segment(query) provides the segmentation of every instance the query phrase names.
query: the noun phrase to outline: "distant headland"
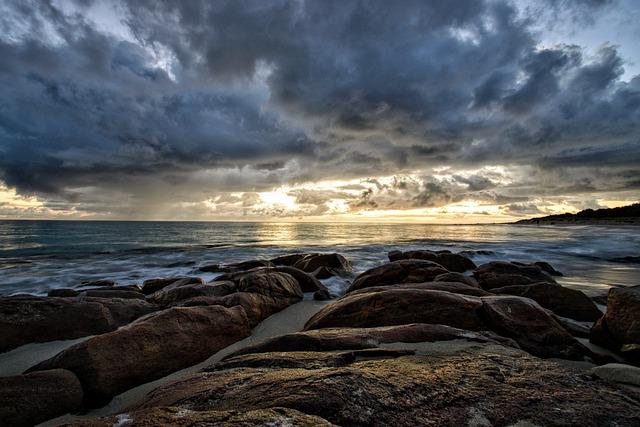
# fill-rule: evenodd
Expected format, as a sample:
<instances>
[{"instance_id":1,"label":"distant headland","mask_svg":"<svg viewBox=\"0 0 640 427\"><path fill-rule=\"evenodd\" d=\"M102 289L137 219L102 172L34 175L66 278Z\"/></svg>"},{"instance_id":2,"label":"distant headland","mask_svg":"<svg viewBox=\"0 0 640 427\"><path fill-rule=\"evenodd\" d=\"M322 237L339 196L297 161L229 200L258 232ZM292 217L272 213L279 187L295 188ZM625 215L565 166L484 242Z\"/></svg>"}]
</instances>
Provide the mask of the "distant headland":
<instances>
[{"instance_id":1,"label":"distant headland","mask_svg":"<svg viewBox=\"0 0 640 427\"><path fill-rule=\"evenodd\" d=\"M515 224L627 224L640 225L640 203L635 203L630 205L616 208L590 209L583 210L575 214L567 213L527 219L517 221Z\"/></svg>"}]
</instances>

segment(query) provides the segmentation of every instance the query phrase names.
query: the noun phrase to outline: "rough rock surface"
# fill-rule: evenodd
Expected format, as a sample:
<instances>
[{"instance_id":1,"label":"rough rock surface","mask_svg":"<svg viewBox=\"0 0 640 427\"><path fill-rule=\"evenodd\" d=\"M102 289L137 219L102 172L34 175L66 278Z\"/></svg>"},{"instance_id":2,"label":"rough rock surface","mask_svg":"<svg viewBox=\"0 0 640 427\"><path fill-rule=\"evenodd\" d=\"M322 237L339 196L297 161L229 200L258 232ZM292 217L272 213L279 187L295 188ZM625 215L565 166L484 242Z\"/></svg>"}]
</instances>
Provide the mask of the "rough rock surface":
<instances>
[{"instance_id":1,"label":"rough rock surface","mask_svg":"<svg viewBox=\"0 0 640 427\"><path fill-rule=\"evenodd\" d=\"M461 273L455 272L444 273L439 275L435 277L433 281L440 282L449 282L464 283L471 286L479 288L479 284L475 278L471 276L467 276Z\"/></svg>"},{"instance_id":2,"label":"rough rock surface","mask_svg":"<svg viewBox=\"0 0 640 427\"><path fill-rule=\"evenodd\" d=\"M591 330L591 341L595 343L616 351L620 351L628 357L635 363L640 363L640 286L632 287L616 287L609 289L606 312L596 323Z\"/></svg>"},{"instance_id":3,"label":"rough rock surface","mask_svg":"<svg viewBox=\"0 0 640 427\"><path fill-rule=\"evenodd\" d=\"M164 306L168 306L183 300L196 297L207 296L223 296L231 292L228 285L234 286L232 282L215 282L208 284L189 283L183 284L177 281L177 283L169 285L155 292L147 297L148 301Z\"/></svg>"},{"instance_id":4,"label":"rough rock surface","mask_svg":"<svg viewBox=\"0 0 640 427\"><path fill-rule=\"evenodd\" d=\"M640 367L617 363L610 363L605 365L593 367L587 373L609 381L632 385L640 388Z\"/></svg>"},{"instance_id":5,"label":"rough rock surface","mask_svg":"<svg viewBox=\"0 0 640 427\"><path fill-rule=\"evenodd\" d=\"M81 409L83 394L79 380L71 371L56 369L9 377L0 377L0 426L31 426L55 417L71 412L75 412Z\"/></svg>"},{"instance_id":6,"label":"rough rock surface","mask_svg":"<svg viewBox=\"0 0 640 427\"><path fill-rule=\"evenodd\" d=\"M219 306L180 308L168 309L152 314L113 332L97 336L68 348L52 358L32 367L29 371L37 371L60 368L69 370L76 374L82 384L86 406L95 407L107 403L113 396L137 385L157 379L177 370L190 366L204 360L217 351L249 335L250 327L244 310L239 306L229 309Z\"/></svg>"},{"instance_id":7,"label":"rough rock surface","mask_svg":"<svg viewBox=\"0 0 640 427\"><path fill-rule=\"evenodd\" d=\"M389 252L388 257L391 262L406 259L419 259L428 260L439 264L451 272L457 272L461 273L468 270L472 270L476 268L475 264L472 260L461 254L456 254L446 251L441 251L437 252L425 250L417 250L404 252L398 251L393 251Z\"/></svg>"},{"instance_id":8,"label":"rough rock surface","mask_svg":"<svg viewBox=\"0 0 640 427\"><path fill-rule=\"evenodd\" d=\"M347 293L367 287L389 285L401 283L420 283L433 281L436 276L449 272L444 267L434 262L426 260L415 260L410 259L390 262L368 270L357 276L347 290Z\"/></svg>"},{"instance_id":9,"label":"rough rock surface","mask_svg":"<svg viewBox=\"0 0 640 427\"><path fill-rule=\"evenodd\" d=\"M199 277L174 277L172 278L157 278L145 280L142 287L142 292L147 295L151 294L167 286L178 283L178 282L183 285L190 284L202 284L205 282Z\"/></svg>"},{"instance_id":10,"label":"rough rock surface","mask_svg":"<svg viewBox=\"0 0 640 427\"><path fill-rule=\"evenodd\" d=\"M80 292L79 296L87 297L108 298L138 299L144 300L145 296L143 293L129 290L125 290L113 288L111 289L93 289Z\"/></svg>"},{"instance_id":11,"label":"rough rock surface","mask_svg":"<svg viewBox=\"0 0 640 427\"><path fill-rule=\"evenodd\" d=\"M640 410L640 394L633 392L622 391L618 386L570 371L555 363L531 357L517 350L497 351L494 346L445 355L404 355L400 352L380 352L377 357L353 358L327 367L327 362L341 357L332 353L320 358L317 353L263 353L227 360L228 369L222 364L210 372L201 372L154 390L144 399L139 408L174 406L194 411L233 410L245 411L283 406L320 417L338 425L361 426L375 425L400 427L409 426L515 425L519 422L541 425L620 426L637 426L637 415Z\"/></svg>"},{"instance_id":12,"label":"rough rock surface","mask_svg":"<svg viewBox=\"0 0 640 427\"><path fill-rule=\"evenodd\" d=\"M254 410L245 412L233 410L221 411L193 411L181 408L163 407L142 410L124 414L106 417L84 419L74 422L62 424L61 427L107 427L120 426L143 427L172 426L186 427L201 426L232 427L251 427L260 426L283 427L330 427L335 425L319 417L310 415L288 408L273 408Z\"/></svg>"},{"instance_id":13,"label":"rough rock surface","mask_svg":"<svg viewBox=\"0 0 640 427\"><path fill-rule=\"evenodd\" d=\"M221 264L212 264L199 267L199 271L206 272L234 272L251 270L251 269L263 267L272 267L275 265L273 263L267 260L250 260L236 263L220 265Z\"/></svg>"},{"instance_id":14,"label":"rough rock surface","mask_svg":"<svg viewBox=\"0 0 640 427\"><path fill-rule=\"evenodd\" d=\"M603 314L590 298L580 291L567 288L556 284L544 283L529 284L531 285L511 286L491 289L491 292L497 294L504 294L520 296L532 299L543 307L548 309L561 316L583 321L595 321Z\"/></svg>"},{"instance_id":15,"label":"rough rock surface","mask_svg":"<svg viewBox=\"0 0 640 427\"><path fill-rule=\"evenodd\" d=\"M113 331L118 327L130 322L136 318L154 311L156 307L143 301L137 300L74 297L68 298L38 297L28 296L26 297L12 297L0 298L0 352L6 351L25 344L35 342L44 342L65 339L70 339Z\"/></svg>"},{"instance_id":16,"label":"rough rock surface","mask_svg":"<svg viewBox=\"0 0 640 427\"><path fill-rule=\"evenodd\" d=\"M391 288L398 289L412 289L435 290L445 291L462 295L477 296L490 296L492 294L477 287L463 283L451 282L443 282L433 281L435 282L417 283L405 283L393 285L381 286L377 286L360 289L349 293L349 295L356 295L375 292L383 292L387 291Z\"/></svg>"},{"instance_id":17,"label":"rough rock surface","mask_svg":"<svg viewBox=\"0 0 640 427\"><path fill-rule=\"evenodd\" d=\"M292 266L308 273L313 273L320 269L326 269L323 271L332 271L338 274L342 274L351 271L352 269L351 263L342 255L335 253L313 253L309 254L306 254L292 265Z\"/></svg>"},{"instance_id":18,"label":"rough rock surface","mask_svg":"<svg viewBox=\"0 0 640 427\"><path fill-rule=\"evenodd\" d=\"M488 290L509 286L526 285L541 282L552 283L556 283L552 276L545 272L538 265L527 265L499 261L495 261L481 265L472 273L482 288Z\"/></svg>"}]
</instances>

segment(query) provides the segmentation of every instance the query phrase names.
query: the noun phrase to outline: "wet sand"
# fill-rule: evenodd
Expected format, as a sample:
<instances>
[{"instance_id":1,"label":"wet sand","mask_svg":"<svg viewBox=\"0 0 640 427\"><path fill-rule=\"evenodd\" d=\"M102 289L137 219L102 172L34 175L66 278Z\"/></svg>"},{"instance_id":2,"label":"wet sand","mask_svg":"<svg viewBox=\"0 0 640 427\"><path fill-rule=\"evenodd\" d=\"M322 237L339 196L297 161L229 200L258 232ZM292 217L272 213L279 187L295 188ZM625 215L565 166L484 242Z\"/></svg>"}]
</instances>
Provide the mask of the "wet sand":
<instances>
[{"instance_id":1,"label":"wet sand","mask_svg":"<svg viewBox=\"0 0 640 427\"><path fill-rule=\"evenodd\" d=\"M206 360L200 363L149 383L144 384L129 390L115 397L108 405L91 411L84 416L67 415L56 418L39 425L42 426L53 426L66 421L81 419L87 416L103 416L118 413L134 404L152 390L163 384L182 378L187 375L219 361L228 354L271 337L288 333L300 331L310 317L331 301L325 301L303 300L269 317L253 329L252 335L227 347L216 353ZM61 342L57 342L57 348L60 348ZM41 354L47 353L42 349ZM57 351L50 354L55 355Z\"/></svg>"}]
</instances>

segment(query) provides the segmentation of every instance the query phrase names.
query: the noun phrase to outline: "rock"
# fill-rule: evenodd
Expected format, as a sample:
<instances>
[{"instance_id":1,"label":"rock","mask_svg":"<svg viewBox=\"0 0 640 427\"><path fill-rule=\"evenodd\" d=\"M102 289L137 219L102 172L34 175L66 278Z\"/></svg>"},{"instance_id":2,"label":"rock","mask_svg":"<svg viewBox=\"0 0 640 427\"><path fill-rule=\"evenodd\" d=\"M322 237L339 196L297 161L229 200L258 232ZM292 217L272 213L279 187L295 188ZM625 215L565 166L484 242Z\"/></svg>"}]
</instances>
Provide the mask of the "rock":
<instances>
[{"instance_id":1,"label":"rock","mask_svg":"<svg viewBox=\"0 0 640 427\"><path fill-rule=\"evenodd\" d=\"M640 256L624 256L622 257L617 257L609 259L610 262L623 263L640 263Z\"/></svg>"},{"instance_id":2,"label":"rock","mask_svg":"<svg viewBox=\"0 0 640 427\"><path fill-rule=\"evenodd\" d=\"M67 288L60 288L56 289L53 289L48 291L47 296L50 297L73 297L78 296L79 292L73 289Z\"/></svg>"},{"instance_id":3,"label":"rock","mask_svg":"<svg viewBox=\"0 0 640 427\"><path fill-rule=\"evenodd\" d=\"M542 261L538 261L533 263L545 272L553 276L563 276L563 273L555 269L552 265L547 262Z\"/></svg>"},{"instance_id":4,"label":"rock","mask_svg":"<svg viewBox=\"0 0 640 427\"><path fill-rule=\"evenodd\" d=\"M413 260L409 259L390 262L368 270L357 276L347 290L347 293L367 287L389 285L401 283L420 283L433 281L435 276L449 272L438 264L425 260Z\"/></svg>"},{"instance_id":5,"label":"rock","mask_svg":"<svg viewBox=\"0 0 640 427\"><path fill-rule=\"evenodd\" d=\"M285 266L274 267L273 271L284 273L291 275L298 283L300 287L304 293L310 292L323 291L328 291L325 285L322 284L318 279L318 278L297 268Z\"/></svg>"},{"instance_id":6,"label":"rock","mask_svg":"<svg viewBox=\"0 0 640 427\"><path fill-rule=\"evenodd\" d=\"M82 281L80 286L85 287L112 287L116 285L116 281L108 279L101 279L103 280L86 281Z\"/></svg>"},{"instance_id":7,"label":"rock","mask_svg":"<svg viewBox=\"0 0 640 427\"><path fill-rule=\"evenodd\" d=\"M418 324L365 328L333 328L310 330L282 335L243 348L226 356L223 360L247 354L274 352L331 352L339 350L353 350L383 348L384 345L394 343L417 343L465 340L483 343L498 343L509 347L518 348L517 344L511 340L486 331L474 332L437 324Z\"/></svg>"},{"instance_id":8,"label":"rock","mask_svg":"<svg viewBox=\"0 0 640 427\"><path fill-rule=\"evenodd\" d=\"M580 291L567 288L556 284L542 283L529 284L531 285L511 286L491 289L491 292L497 294L504 294L520 296L532 299L543 307L548 309L561 316L583 321L596 321L602 314L590 298Z\"/></svg>"},{"instance_id":9,"label":"rock","mask_svg":"<svg viewBox=\"0 0 640 427\"><path fill-rule=\"evenodd\" d=\"M624 351L628 357L629 355L634 363L640 363L640 318L640 286L635 286L631 287L614 287L610 289L608 294L607 311L593 326L591 332L591 341L597 344L615 351L622 351L624 346Z\"/></svg>"},{"instance_id":10,"label":"rock","mask_svg":"<svg viewBox=\"0 0 640 427\"><path fill-rule=\"evenodd\" d=\"M99 407L109 402L113 396L138 385L160 378L178 370L198 363L225 347L250 335L250 329L245 312L241 307L226 308L219 306L201 307L175 307L152 314L110 333L96 336L73 346L31 368L30 372L59 368L71 371L78 377L83 387L85 404L89 407Z\"/></svg>"},{"instance_id":11,"label":"rock","mask_svg":"<svg viewBox=\"0 0 640 427\"><path fill-rule=\"evenodd\" d=\"M349 293L349 295L355 295L374 292L383 292L387 291L391 288L396 289L436 290L449 292L463 295L476 296L490 296L492 294L477 287L471 286L464 283L448 282L435 282L417 283L411 283L382 286L377 286L365 288Z\"/></svg>"},{"instance_id":12,"label":"rock","mask_svg":"<svg viewBox=\"0 0 640 427\"><path fill-rule=\"evenodd\" d=\"M343 272L327 267L322 266L315 270L312 274L315 278L320 279L325 279L336 276L340 276Z\"/></svg>"},{"instance_id":13,"label":"rock","mask_svg":"<svg viewBox=\"0 0 640 427\"><path fill-rule=\"evenodd\" d=\"M219 282L212 282L208 284L192 284L194 283L182 284L180 282L167 286L151 295L147 296L148 301L158 305L167 306L172 305L184 300L191 298L205 296L223 296L235 291L236 287L234 283L229 281L223 281Z\"/></svg>"},{"instance_id":14,"label":"rock","mask_svg":"<svg viewBox=\"0 0 640 427\"><path fill-rule=\"evenodd\" d=\"M78 378L70 371L59 369L55 369L8 377L0 377L0 424L4 426L32 426L47 420L67 413L79 411L82 406L83 392Z\"/></svg>"},{"instance_id":15,"label":"rock","mask_svg":"<svg viewBox=\"0 0 640 427\"><path fill-rule=\"evenodd\" d=\"M552 313L552 317L568 332L575 337L588 338L590 337L590 330L591 324L584 322L580 322L573 319L563 317Z\"/></svg>"},{"instance_id":16,"label":"rock","mask_svg":"<svg viewBox=\"0 0 640 427\"><path fill-rule=\"evenodd\" d=\"M382 354L377 358L357 359L343 366L321 366L330 355L320 358L316 354L265 353L241 360L237 361L234 368L195 373L178 381L161 386L147 395L137 409L145 409L168 406L196 411L238 410L247 411L285 406L309 415L314 415L338 425L359 426L371 425L401 427L407 426L528 425L594 426L613 425L620 427L637 426L637 416L640 410L640 394L565 368L556 363L529 356L517 350L505 351L494 350L497 346L480 347L446 355L414 355ZM296 363L287 362L292 368L279 368L285 356Z\"/></svg>"},{"instance_id":17,"label":"rock","mask_svg":"<svg viewBox=\"0 0 640 427\"><path fill-rule=\"evenodd\" d=\"M479 285L476 279L470 276L467 276L461 273L453 272L444 273L437 276L432 280L435 282L450 282L463 283L474 287L479 288Z\"/></svg>"},{"instance_id":18,"label":"rock","mask_svg":"<svg viewBox=\"0 0 640 427\"><path fill-rule=\"evenodd\" d=\"M537 266L533 265L522 265L506 262L496 261L483 264L474 271L473 275L483 289L488 290L509 286L525 285L542 282L551 283L556 283L552 277Z\"/></svg>"},{"instance_id":19,"label":"rock","mask_svg":"<svg viewBox=\"0 0 640 427\"><path fill-rule=\"evenodd\" d=\"M464 296L441 291L391 287L383 292L376 292L345 296L326 306L309 319L304 328L306 330L335 327L368 327L398 325L414 323L429 323L446 325L463 329L474 330L479 329L482 325L479 311L483 303L477 298Z\"/></svg>"},{"instance_id":20,"label":"rock","mask_svg":"<svg viewBox=\"0 0 640 427\"><path fill-rule=\"evenodd\" d=\"M308 273L312 273L323 267L338 272L348 272L352 270L351 263L342 255L335 253L312 253L310 254L306 254L292 266Z\"/></svg>"},{"instance_id":21,"label":"rock","mask_svg":"<svg viewBox=\"0 0 640 427\"><path fill-rule=\"evenodd\" d=\"M332 297L328 290L319 290L313 293L313 299L319 301L330 300Z\"/></svg>"},{"instance_id":22,"label":"rock","mask_svg":"<svg viewBox=\"0 0 640 427\"><path fill-rule=\"evenodd\" d=\"M590 369L588 373L602 379L614 382L633 385L640 388L640 368L624 364L614 363L594 367Z\"/></svg>"},{"instance_id":23,"label":"rock","mask_svg":"<svg viewBox=\"0 0 640 427\"><path fill-rule=\"evenodd\" d=\"M185 409L166 407L162 407L103 417L86 418L73 422L61 424L61 426L74 427L93 427L134 426L178 426L182 427L199 426L236 427L270 426L286 427L290 426L303 427L331 427L335 425L317 416L309 415L293 409L280 407L247 411L226 410L222 411L193 411Z\"/></svg>"},{"instance_id":24,"label":"rock","mask_svg":"<svg viewBox=\"0 0 640 427\"><path fill-rule=\"evenodd\" d=\"M475 269L476 267L472 260L461 254L454 254L449 251L440 251L436 252L425 250L417 250L415 251L405 251L407 252L393 251L389 252L388 256L390 261L394 261L406 259L419 259L428 260L439 264L451 272L459 272L461 273L465 271Z\"/></svg>"},{"instance_id":25,"label":"rock","mask_svg":"<svg viewBox=\"0 0 640 427\"><path fill-rule=\"evenodd\" d=\"M284 266L293 266L297 262L309 254L301 253L294 254L290 254L277 257L270 260L274 265L279 266L283 265Z\"/></svg>"},{"instance_id":26,"label":"rock","mask_svg":"<svg viewBox=\"0 0 640 427\"><path fill-rule=\"evenodd\" d=\"M483 316L487 325L493 331L503 336L514 339L524 350L536 356L545 358L554 357L567 359L580 360L591 353L573 337L535 302L526 298L507 296L496 296L494 297L483 297Z\"/></svg>"},{"instance_id":27,"label":"rock","mask_svg":"<svg viewBox=\"0 0 640 427\"><path fill-rule=\"evenodd\" d=\"M154 310L154 306L143 301L119 299L115 300L99 298L70 298L36 297L12 297L0 298L0 353L28 343L58 340L71 339L113 331L118 327Z\"/></svg>"},{"instance_id":28,"label":"rock","mask_svg":"<svg viewBox=\"0 0 640 427\"><path fill-rule=\"evenodd\" d=\"M197 277L175 277L171 278L157 278L145 280L142 287L142 292L146 295L152 294L165 287L180 281L180 283L184 285L189 284L203 284L204 282L201 278Z\"/></svg>"},{"instance_id":29,"label":"rock","mask_svg":"<svg viewBox=\"0 0 640 427\"><path fill-rule=\"evenodd\" d=\"M275 265L267 260L250 260L231 264L222 265L218 264L212 264L199 267L199 271L206 272L232 272L245 271L261 267L272 267Z\"/></svg>"},{"instance_id":30,"label":"rock","mask_svg":"<svg viewBox=\"0 0 640 427\"><path fill-rule=\"evenodd\" d=\"M144 300L145 296L143 293L134 291L114 289L107 290L90 290L82 291L79 296L91 297L106 298L112 298L135 299L139 299Z\"/></svg>"}]
</instances>

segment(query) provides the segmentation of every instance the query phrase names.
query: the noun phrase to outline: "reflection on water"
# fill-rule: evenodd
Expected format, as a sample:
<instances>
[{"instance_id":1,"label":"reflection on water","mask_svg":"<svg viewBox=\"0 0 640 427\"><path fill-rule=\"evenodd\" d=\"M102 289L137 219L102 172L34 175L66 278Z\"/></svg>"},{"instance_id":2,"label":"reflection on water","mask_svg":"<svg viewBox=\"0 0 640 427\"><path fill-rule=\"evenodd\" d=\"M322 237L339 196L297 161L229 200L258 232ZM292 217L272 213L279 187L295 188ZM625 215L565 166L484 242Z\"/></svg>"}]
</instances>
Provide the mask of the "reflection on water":
<instances>
[{"instance_id":1,"label":"reflection on water","mask_svg":"<svg viewBox=\"0 0 640 427\"><path fill-rule=\"evenodd\" d=\"M640 282L640 267L636 264L619 264L607 261L612 258L640 254L640 230L632 226L562 226L457 225L321 223L226 223L204 222L93 222L71 221L0 221L0 293L7 294L21 292L43 292L50 288L72 286L89 279L112 278L124 283L137 283L150 277L197 273L194 266L211 262L232 262L255 258L269 258L286 252L319 251L339 251L352 260L357 271L361 271L386 261L386 252L396 249L449 249L453 251L491 251L471 256L477 264L492 260L549 261L566 274L562 282L568 286L588 290L612 284L632 285ZM328 282L337 293L347 284L335 279Z\"/></svg>"}]
</instances>

